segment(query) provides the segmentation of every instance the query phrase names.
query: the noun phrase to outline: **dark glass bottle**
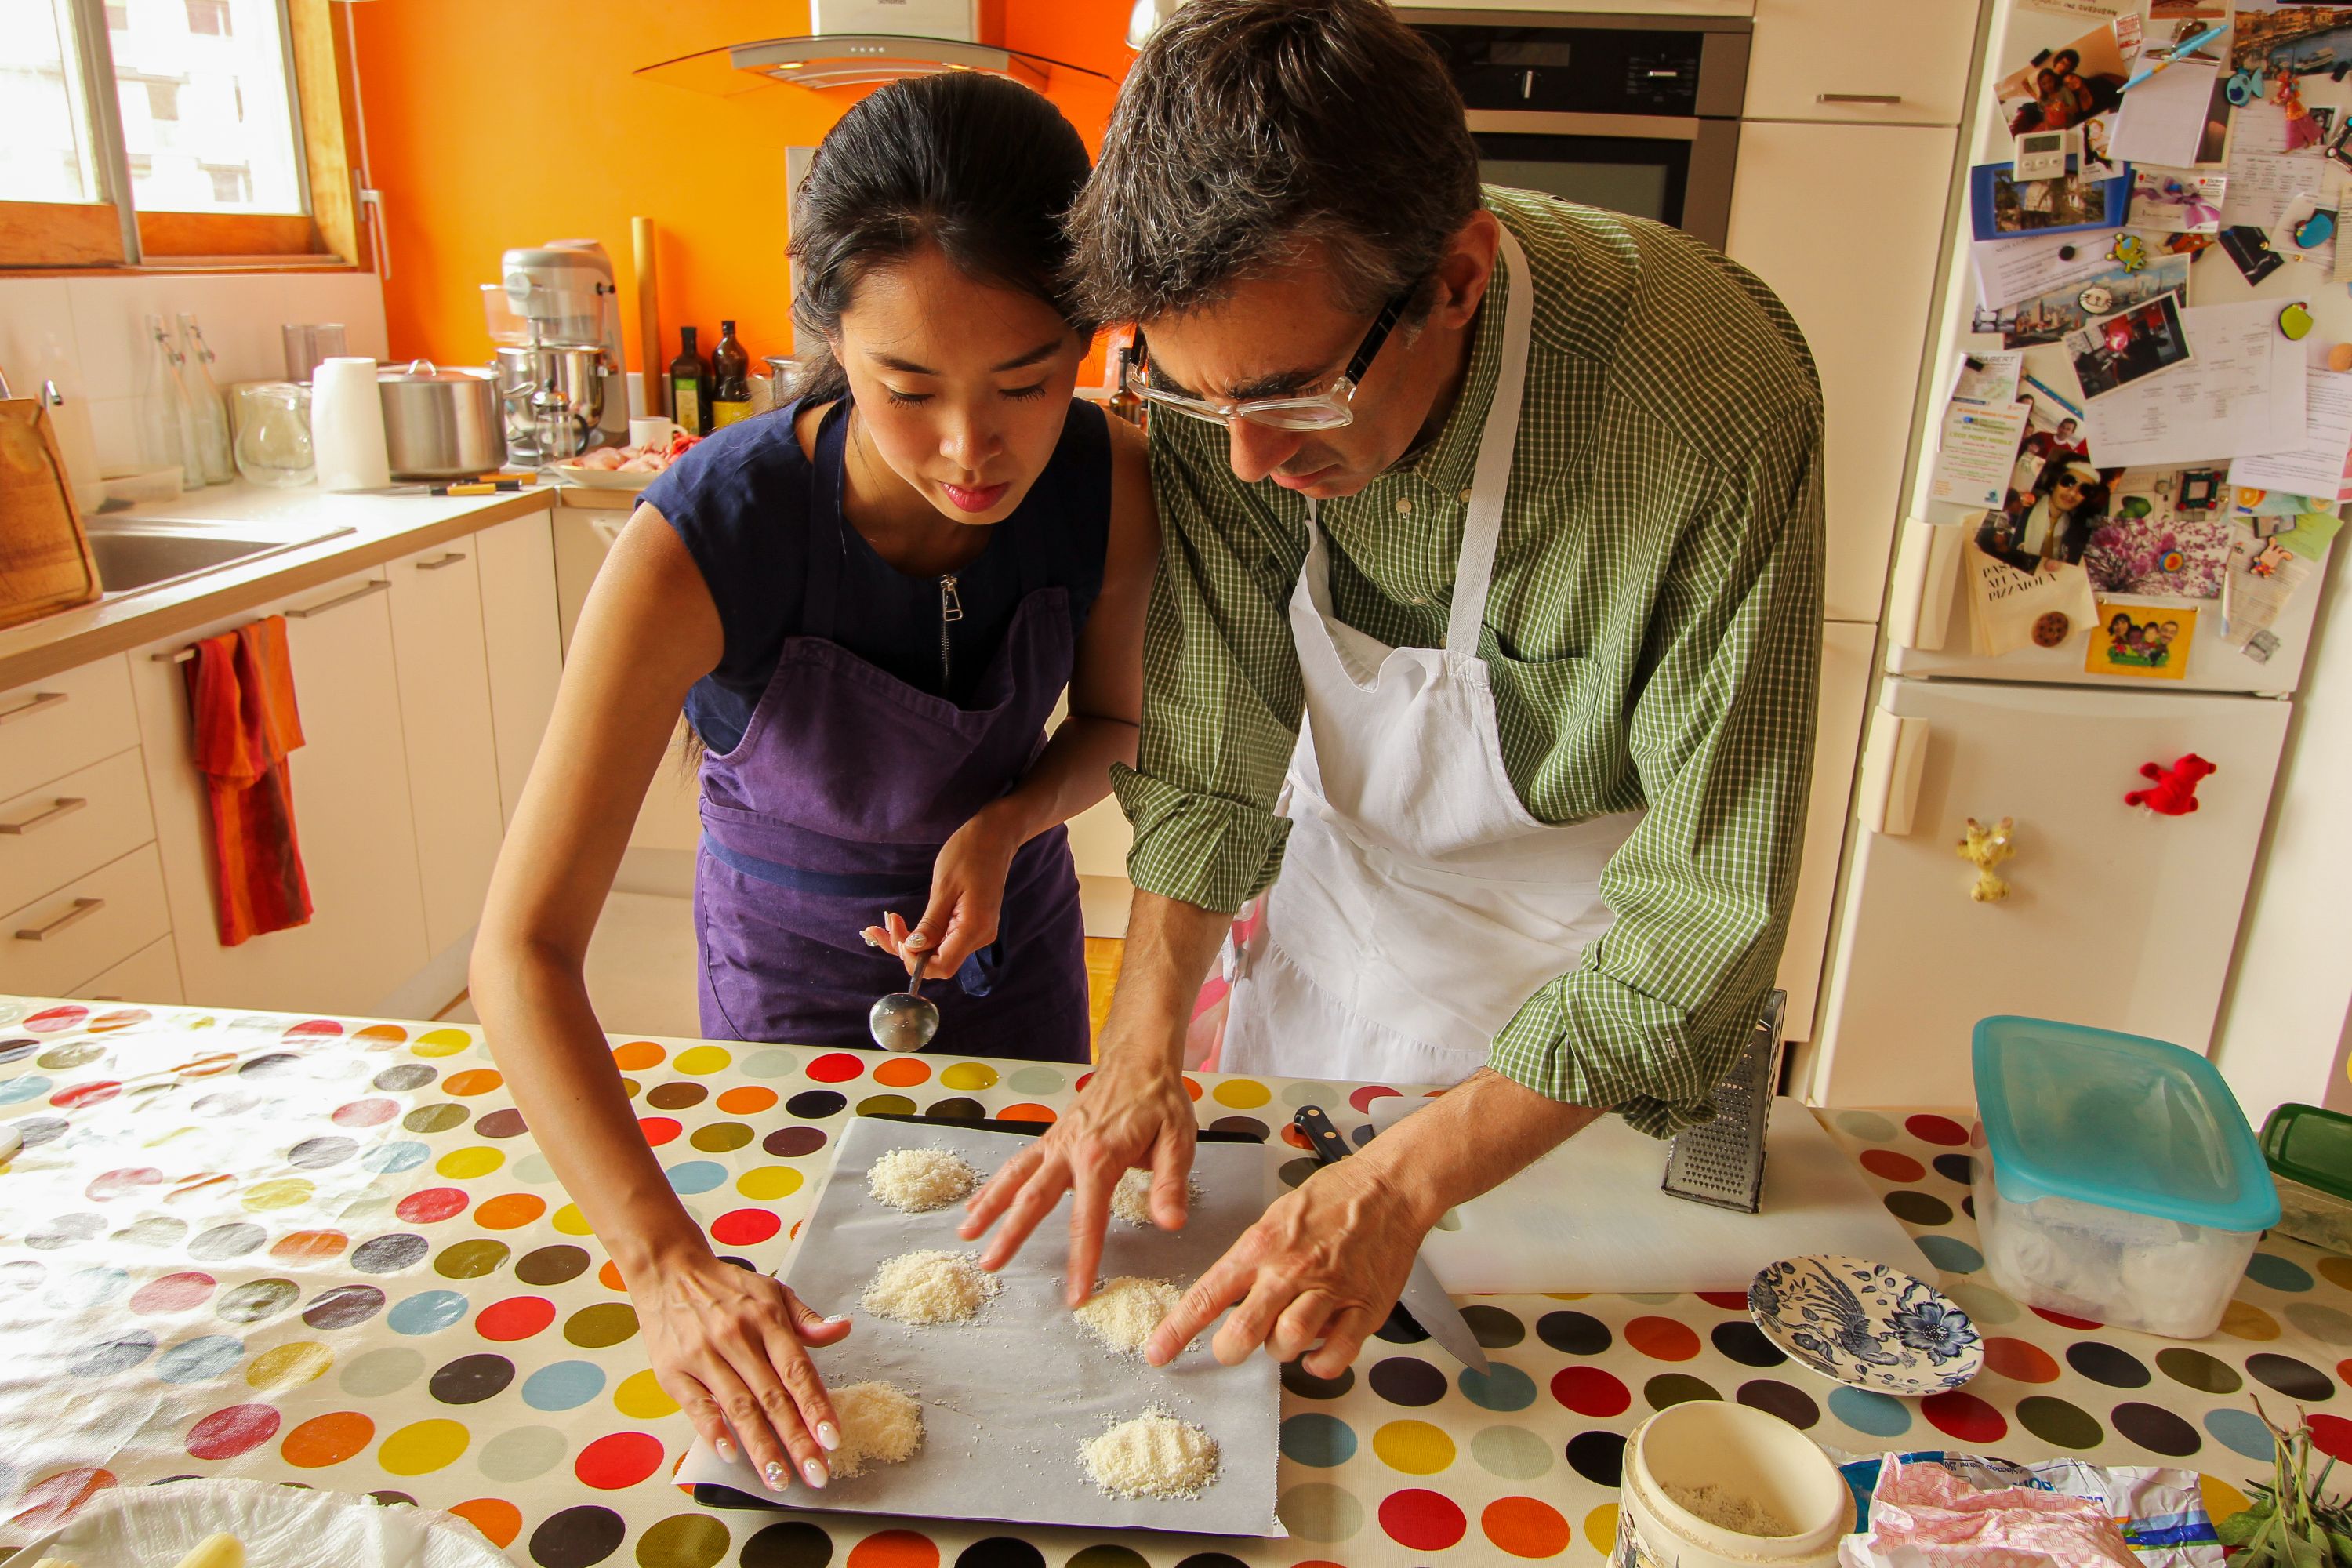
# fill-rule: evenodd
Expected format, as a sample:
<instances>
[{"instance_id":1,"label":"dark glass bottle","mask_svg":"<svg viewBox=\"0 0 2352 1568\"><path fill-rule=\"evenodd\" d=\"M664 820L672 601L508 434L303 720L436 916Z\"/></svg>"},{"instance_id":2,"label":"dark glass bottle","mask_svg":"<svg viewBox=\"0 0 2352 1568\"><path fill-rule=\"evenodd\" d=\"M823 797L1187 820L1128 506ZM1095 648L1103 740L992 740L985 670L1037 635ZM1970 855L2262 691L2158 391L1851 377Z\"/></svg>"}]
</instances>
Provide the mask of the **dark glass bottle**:
<instances>
[{"instance_id":1,"label":"dark glass bottle","mask_svg":"<svg viewBox=\"0 0 2352 1568\"><path fill-rule=\"evenodd\" d=\"M699 436L709 434L713 426L711 414L712 371L698 351L698 329L690 325L680 328L681 350L668 368L673 419L685 432Z\"/></svg>"},{"instance_id":2,"label":"dark glass bottle","mask_svg":"<svg viewBox=\"0 0 2352 1568\"><path fill-rule=\"evenodd\" d=\"M748 416L751 412L750 356L735 336L735 321L722 319L720 335L710 356L712 427L723 427Z\"/></svg>"}]
</instances>

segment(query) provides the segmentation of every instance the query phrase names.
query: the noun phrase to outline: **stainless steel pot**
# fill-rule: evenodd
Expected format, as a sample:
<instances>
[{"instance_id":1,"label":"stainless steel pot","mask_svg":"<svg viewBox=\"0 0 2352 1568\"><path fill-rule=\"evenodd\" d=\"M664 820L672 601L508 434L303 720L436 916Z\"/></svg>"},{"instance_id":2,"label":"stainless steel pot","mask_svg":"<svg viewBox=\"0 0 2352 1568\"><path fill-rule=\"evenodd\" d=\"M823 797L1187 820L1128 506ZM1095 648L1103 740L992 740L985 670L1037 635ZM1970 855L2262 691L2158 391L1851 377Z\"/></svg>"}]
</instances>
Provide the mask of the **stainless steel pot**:
<instances>
[{"instance_id":1,"label":"stainless steel pot","mask_svg":"<svg viewBox=\"0 0 2352 1568\"><path fill-rule=\"evenodd\" d=\"M501 346L494 350L499 395L502 402L507 445L519 459L539 462L564 459L584 450L603 422L608 373L600 345L527 344Z\"/></svg>"},{"instance_id":2,"label":"stainless steel pot","mask_svg":"<svg viewBox=\"0 0 2352 1568\"><path fill-rule=\"evenodd\" d=\"M471 477L497 469L505 461L506 445L496 382L489 372L478 367L439 367L422 358L403 366L380 367L378 378L390 471L397 479L442 479Z\"/></svg>"}]
</instances>

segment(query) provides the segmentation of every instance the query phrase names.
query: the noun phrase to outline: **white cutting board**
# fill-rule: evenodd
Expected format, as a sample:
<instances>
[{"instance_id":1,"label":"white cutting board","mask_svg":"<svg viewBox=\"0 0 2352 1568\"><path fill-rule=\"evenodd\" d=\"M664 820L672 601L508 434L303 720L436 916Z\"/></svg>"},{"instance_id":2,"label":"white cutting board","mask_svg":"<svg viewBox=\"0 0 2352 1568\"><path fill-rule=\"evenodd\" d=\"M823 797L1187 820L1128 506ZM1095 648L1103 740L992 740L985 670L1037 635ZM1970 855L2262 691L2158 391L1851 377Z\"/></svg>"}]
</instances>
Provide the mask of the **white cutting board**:
<instances>
[{"instance_id":1,"label":"white cutting board","mask_svg":"<svg viewBox=\"0 0 2352 1568\"><path fill-rule=\"evenodd\" d=\"M1801 1103L1777 1098L1771 1108L1762 1213L1750 1215L1668 1196L1660 1188L1668 1145L1607 1116L1504 1184L1456 1210L1459 1227L1431 1231L1421 1250L1448 1293L1745 1291L1756 1272L1772 1260L1809 1254L1844 1255L1879 1261L1934 1282L1937 1272L1853 1163ZM1371 1121L1381 1131L1429 1102L1409 1095L1373 1101Z\"/></svg>"}]
</instances>

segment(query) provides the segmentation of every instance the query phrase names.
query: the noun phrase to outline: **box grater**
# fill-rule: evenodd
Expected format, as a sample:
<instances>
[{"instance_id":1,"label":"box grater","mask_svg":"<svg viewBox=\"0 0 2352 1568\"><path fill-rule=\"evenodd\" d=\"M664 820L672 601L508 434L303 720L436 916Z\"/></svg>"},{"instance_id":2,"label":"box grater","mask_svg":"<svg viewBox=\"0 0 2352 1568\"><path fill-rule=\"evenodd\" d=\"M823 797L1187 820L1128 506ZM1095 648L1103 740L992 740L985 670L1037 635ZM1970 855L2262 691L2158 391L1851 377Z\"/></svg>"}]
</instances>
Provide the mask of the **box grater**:
<instances>
[{"instance_id":1,"label":"box grater","mask_svg":"<svg viewBox=\"0 0 2352 1568\"><path fill-rule=\"evenodd\" d=\"M1717 1113L1712 1121L1683 1131L1671 1141L1661 1190L1675 1197L1752 1214L1759 1211L1766 1154L1766 1138L1771 1101L1777 1089L1786 999L1785 993L1771 991L1748 1042L1712 1097Z\"/></svg>"}]
</instances>

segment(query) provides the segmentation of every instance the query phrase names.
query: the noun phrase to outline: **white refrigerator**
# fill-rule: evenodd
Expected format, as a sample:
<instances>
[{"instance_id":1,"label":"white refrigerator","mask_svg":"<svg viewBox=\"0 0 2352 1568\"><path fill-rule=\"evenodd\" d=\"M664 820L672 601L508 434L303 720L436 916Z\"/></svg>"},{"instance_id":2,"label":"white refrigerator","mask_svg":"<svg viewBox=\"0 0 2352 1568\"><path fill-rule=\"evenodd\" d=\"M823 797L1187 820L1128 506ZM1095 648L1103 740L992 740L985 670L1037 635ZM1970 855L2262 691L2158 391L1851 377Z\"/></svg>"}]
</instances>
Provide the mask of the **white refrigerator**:
<instances>
[{"instance_id":1,"label":"white refrigerator","mask_svg":"<svg viewBox=\"0 0 2352 1568\"><path fill-rule=\"evenodd\" d=\"M1985 1016L2018 1014L2143 1034L2205 1052L2210 1044L2315 614L2323 574L2315 569L2272 626L2278 647L2263 663L2223 640L2221 602L2202 599L2184 678L2163 681L2087 672L2088 629L2077 626L2058 647L2030 647L1994 658L1972 654L1965 554L1976 515L1930 500L1928 480L1951 375L1965 353L2002 348L2001 338L1971 331L1978 304L1965 171L1957 182L1930 388L1922 396L1909 509L1890 586L1879 676L1849 828L1843 898L1818 1038L1799 1086L1814 1102L1835 1106L1971 1105L1970 1028ZM1991 85L2040 49L2065 47L2092 20L1998 0L1964 142L1972 164L2009 160L2013 143ZM2190 265L2189 303L2306 300L2319 322L2304 345L2315 363L2330 344L2352 339L2352 302L2325 266L2293 260L2256 287L2216 247ZM2142 764L2169 766L2189 752L2214 763L2191 815L2158 816L2124 798L2148 784ZM1994 869L2011 890L1997 902L1971 899L1979 870L1958 852L1970 817L1987 825L2011 817L2013 857ZM2025 348L2024 371L2079 402L2079 384L2061 344ZM2298 79L2306 103L2352 114L2352 90L2323 75ZM2102 594L2103 609L2185 601Z\"/></svg>"}]
</instances>

